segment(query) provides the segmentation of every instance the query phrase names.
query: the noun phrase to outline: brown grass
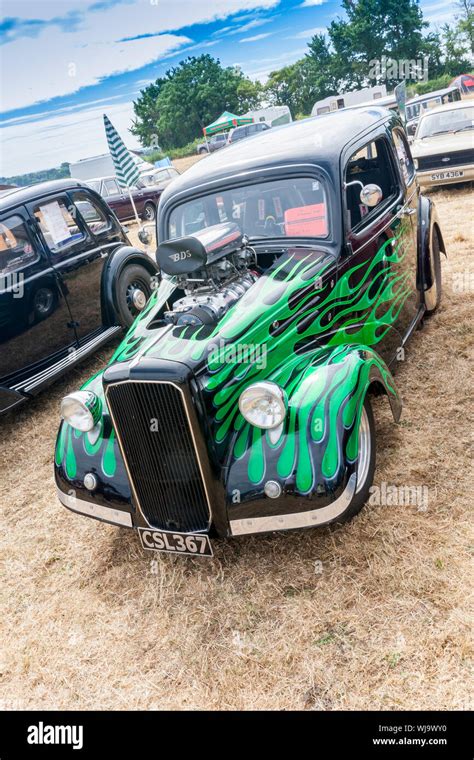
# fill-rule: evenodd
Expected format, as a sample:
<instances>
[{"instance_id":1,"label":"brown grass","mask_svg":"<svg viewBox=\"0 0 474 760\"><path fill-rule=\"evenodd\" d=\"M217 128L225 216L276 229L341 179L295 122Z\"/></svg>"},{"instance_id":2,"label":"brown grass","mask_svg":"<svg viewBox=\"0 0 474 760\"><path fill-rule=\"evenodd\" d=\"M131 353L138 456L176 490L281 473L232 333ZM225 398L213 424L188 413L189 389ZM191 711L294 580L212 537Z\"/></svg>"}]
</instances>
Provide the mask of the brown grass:
<instances>
[{"instance_id":1,"label":"brown grass","mask_svg":"<svg viewBox=\"0 0 474 760\"><path fill-rule=\"evenodd\" d=\"M394 425L382 398L375 405L378 434L377 484L428 485L430 498L427 512L411 507L367 506L352 523L341 528L217 541L214 561L157 556L142 552L135 534L68 513L56 500L51 470L60 398L82 382L111 355L104 351L2 424L0 492L3 516L1 705L5 707L61 709L127 708L438 709L467 708L469 688L469 509L472 505L472 473L469 468L472 427L472 292L453 291L456 274L472 270L472 191L467 187L434 192L450 257L443 265L445 292L442 309L414 337L397 376L405 405L401 426Z\"/></svg>"}]
</instances>

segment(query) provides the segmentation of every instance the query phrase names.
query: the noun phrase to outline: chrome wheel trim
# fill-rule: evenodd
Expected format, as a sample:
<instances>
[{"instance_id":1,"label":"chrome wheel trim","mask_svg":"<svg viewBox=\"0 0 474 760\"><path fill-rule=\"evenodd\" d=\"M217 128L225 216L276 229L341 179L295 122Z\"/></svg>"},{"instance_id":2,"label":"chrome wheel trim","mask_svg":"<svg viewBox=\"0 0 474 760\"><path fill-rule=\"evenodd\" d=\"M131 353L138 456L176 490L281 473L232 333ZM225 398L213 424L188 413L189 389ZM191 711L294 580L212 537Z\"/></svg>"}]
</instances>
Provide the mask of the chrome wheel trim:
<instances>
[{"instance_id":1,"label":"chrome wheel trim","mask_svg":"<svg viewBox=\"0 0 474 760\"><path fill-rule=\"evenodd\" d=\"M144 215L148 221L153 221L155 217L155 212L154 208L151 204L147 204L145 207L144 211Z\"/></svg>"},{"instance_id":2,"label":"chrome wheel trim","mask_svg":"<svg viewBox=\"0 0 474 760\"><path fill-rule=\"evenodd\" d=\"M54 295L52 291L48 288L43 287L38 290L35 295L34 300L34 308L37 313L42 316L48 314L51 309L53 302Z\"/></svg>"},{"instance_id":3,"label":"chrome wheel trim","mask_svg":"<svg viewBox=\"0 0 474 760\"><path fill-rule=\"evenodd\" d=\"M143 310L145 306L147 301L146 294L139 288L135 288L131 294L131 300L134 307L139 311Z\"/></svg>"},{"instance_id":4,"label":"chrome wheel trim","mask_svg":"<svg viewBox=\"0 0 474 760\"><path fill-rule=\"evenodd\" d=\"M357 465L357 482L356 493L358 493L363 487L367 479L371 456L371 438L369 420L365 405L362 411L359 430L359 451Z\"/></svg>"}]
</instances>

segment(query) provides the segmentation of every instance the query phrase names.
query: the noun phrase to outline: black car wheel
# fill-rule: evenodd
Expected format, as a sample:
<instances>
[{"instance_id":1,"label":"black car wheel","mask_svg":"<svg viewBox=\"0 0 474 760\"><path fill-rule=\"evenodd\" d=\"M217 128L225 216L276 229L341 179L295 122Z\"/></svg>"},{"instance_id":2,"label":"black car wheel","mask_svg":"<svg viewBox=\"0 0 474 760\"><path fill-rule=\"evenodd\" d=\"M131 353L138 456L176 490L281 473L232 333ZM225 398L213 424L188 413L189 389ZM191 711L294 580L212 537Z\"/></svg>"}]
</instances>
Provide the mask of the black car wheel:
<instances>
[{"instance_id":1,"label":"black car wheel","mask_svg":"<svg viewBox=\"0 0 474 760\"><path fill-rule=\"evenodd\" d=\"M208 151L205 147L199 149L199 154L202 155L207 154L208 152Z\"/></svg>"},{"instance_id":2,"label":"black car wheel","mask_svg":"<svg viewBox=\"0 0 474 760\"><path fill-rule=\"evenodd\" d=\"M430 263L431 271L433 274L433 283L430 289L425 292L425 297L426 313L430 314L434 313L440 304L442 292L441 271L441 263L439 237L436 227L434 227L432 235L432 241L430 253Z\"/></svg>"},{"instance_id":3,"label":"black car wheel","mask_svg":"<svg viewBox=\"0 0 474 760\"><path fill-rule=\"evenodd\" d=\"M46 286L42 286L35 291L32 302L33 319L35 323L43 320L47 318L52 314L56 307L57 297L55 291L51 288Z\"/></svg>"},{"instance_id":4,"label":"black car wheel","mask_svg":"<svg viewBox=\"0 0 474 760\"><path fill-rule=\"evenodd\" d=\"M117 287L117 314L120 324L124 327L129 327L145 306L152 292L151 281L152 276L146 268L138 264L134 264L126 266L119 276Z\"/></svg>"},{"instance_id":5,"label":"black car wheel","mask_svg":"<svg viewBox=\"0 0 474 760\"><path fill-rule=\"evenodd\" d=\"M143 215L145 220L150 221L154 221L156 214L156 210L154 204L150 202L146 202Z\"/></svg>"},{"instance_id":6,"label":"black car wheel","mask_svg":"<svg viewBox=\"0 0 474 760\"><path fill-rule=\"evenodd\" d=\"M357 464L357 482L355 494L346 510L337 518L336 522L346 522L353 518L363 507L369 496L374 477L376 460L376 444L375 423L372 408L367 396L364 401L359 430L359 452Z\"/></svg>"}]
</instances>

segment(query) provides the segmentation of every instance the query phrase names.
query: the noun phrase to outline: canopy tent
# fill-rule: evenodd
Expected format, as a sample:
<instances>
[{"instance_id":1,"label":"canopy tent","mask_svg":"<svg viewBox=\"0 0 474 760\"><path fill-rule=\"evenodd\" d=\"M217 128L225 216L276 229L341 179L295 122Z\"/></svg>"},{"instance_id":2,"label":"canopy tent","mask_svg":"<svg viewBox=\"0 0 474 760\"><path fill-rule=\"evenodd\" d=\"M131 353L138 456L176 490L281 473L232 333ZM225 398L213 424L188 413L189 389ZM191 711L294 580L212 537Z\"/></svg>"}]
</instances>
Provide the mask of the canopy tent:
<instances>
[{"instance_id":1,"label":"canopy tent","mask_svg":"<svg viewBox=\"0 0 474 760\"><path fill-rule=\"evenodd\" d=\"M203 128L203 133L205 137L238 126L253 123L253 118L249 116L238 116L227 111L224 111L213 123Z\"/></svg>"},{"instance_id":2,"label":"canopy tent","mask_svg":"<svg viewBox=\"0 0 474 760\"><path fill-rule=\"evenodd\" d=\"M450 86L454 86L458 87L463 94L474 94L474 74L462 74L455 78L450 82Z\"/></svg>"}]
</instances>

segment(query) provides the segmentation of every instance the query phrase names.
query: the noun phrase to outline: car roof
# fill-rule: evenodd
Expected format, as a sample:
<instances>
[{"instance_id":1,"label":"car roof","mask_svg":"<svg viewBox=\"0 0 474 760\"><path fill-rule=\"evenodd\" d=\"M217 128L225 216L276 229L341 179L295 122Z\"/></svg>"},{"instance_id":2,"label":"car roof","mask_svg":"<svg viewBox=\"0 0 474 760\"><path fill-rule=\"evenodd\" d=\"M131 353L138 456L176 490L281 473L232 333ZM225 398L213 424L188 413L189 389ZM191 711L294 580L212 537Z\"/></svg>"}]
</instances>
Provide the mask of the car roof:
<instances>
[{"instance_id":1,"label":"car roof","mask_svg":"<svg viewBox=\"0 0 474 760\"><path fill-rule=\"evenodd\" d=\"M455 86L449 87L426 93L425 94L416 96L406 101L406 105L411 105L425 100L429 100L435 97L439 97L459 89L459 88Z\"/></svg>"},{"instance_id":2,"label":"car roof","mask_svg":"<svg viewBox=\"0 0 474 760\"><path fill-rule=\"evenodd\" d=\"M458 101L446 103L429 110L422 114L420 120L425 118L430 115L450 110L455 110L470 107L474 107L474 101L470 100L462 100Z\"/></svg>"},{"instance_id":3,"label":"car roof","mask_svg":"<svg viewBox=\"0 0 474 760\"><path fill-rule=\"evenodd\" d=\"M31 202L39 198L59 192L73 189L84 188L89 189L87 184L71 178L64 178L66 179L53 180L22 187L12 189L0 198L0 213L16 206Z\"/></svg>"},{"instance_id":4,"label":"car roof","mask_svg":"<svg viewBox=\"0 0 474 760\"><path fill-rule=\"evenodd\" d=\"M169 197L203 184L213 179L217 180L233 174L280 165L304 163L318 164L323 163L339 162L341 150L358 135L386 120L396 118L392 111L376 106L353 110L345 109L314 117L309 118L261 131L242 142L230 143L225 150L213 153L189 168L166 188L162 196L162 204L166 203Z\"/></svg>"}]
</instances>

